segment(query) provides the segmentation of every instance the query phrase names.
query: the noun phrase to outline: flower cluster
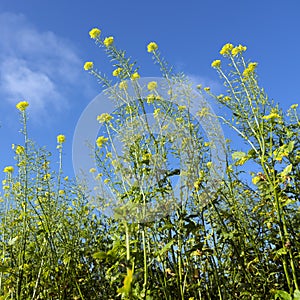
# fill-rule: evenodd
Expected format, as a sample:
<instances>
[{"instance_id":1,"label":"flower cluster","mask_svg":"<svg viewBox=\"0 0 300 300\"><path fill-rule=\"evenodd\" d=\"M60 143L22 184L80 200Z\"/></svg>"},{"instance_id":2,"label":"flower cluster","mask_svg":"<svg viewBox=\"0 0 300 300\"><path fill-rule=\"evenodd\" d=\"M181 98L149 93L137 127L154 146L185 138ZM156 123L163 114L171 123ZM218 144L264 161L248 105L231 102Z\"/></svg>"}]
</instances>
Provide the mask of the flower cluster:
<instances>
[{"instance_id":1,"label":"flower cluster","mask_svg":"<svg viewBox=\"0 0 300 300\"><path fill-rule=\"evenodd\" d=\"M92 39L95 39L99 37L101 33L101 30L97 28L92 28L94 29L90 30L89 34Z\"/></svg>"},{"instance_id":2,"label":"flower cluster","mask_svg":"<svg viewBox=\"0 0 300 300\"><path fill-rule=\"evenodd\" d=\"M89 70L93 69L93 62L86 62L84 65L84 70L88 71Z\"/></svg>"},{"instance_id":3,"label":"flower cluster","mask_svg":"<svg viewBox=\"0 0 300 300\"><path fill-rule=\"evenodd\" d=\"M156 98L154 94L149 94L147 97L147 103L150 104L154 102Z\"/></svg>"},{"instance_id":4,"label":"flower cluster","mask_svg":"<svg viewBox=\"0 0 300 300\"><path fill-rule=\"evenodd\" d=\"M119 67L120 68L115 69L112 73L112 75L116 77L120 75L123 69Z\"/></svg>"},{"instance_id":5,"label":"flower cluster","mask_svg":"<svg viewBox=\"0 0 300 300\"><path fill-rule=\"evenodd\" d=\"M154 42L150 42L147 46L147 51L150 53L156 51L158 49L158 45Z\"/></svg>"},{"instance_id":6,"label":"flower cluster","mask_svg":"<svg viewBox=\"0 0 300 300\"><path fill-rule=\"evenodd\" d=\"M140 75L136 72L132 74L131 77L132 80L136 80L140 78Z\"/></svg>"},{"instance_id":7,"label":"flower cluster","mask_svg":"<svg viewBox=\"0 0 300 300\"><path fill-rule=\"evenodd\" d=\"M156 81L152 81L148 83L147 87L149 91L155 90L157 87L157 82Z\"/></svg>"},{"instance_id":8,"label":"flower cluster","mask_svg":"<svg viewBox=\"0 0 300 300\"><path fill-rule=\"evenodd\" d=\"M214 60L211 64L212 67L215 68L219 68L221 64L221 61L219 60Z\"/></svg>"},{"instance_id":9,"label":"flower cluster","mask_svg":"<svg viewBox=\"0 0 300 300\"><path fill-rule=\"evenodd\" d=\"M158 117L160 112L160 108L158 108L154 110L153 115L156 119Z\"/></svg>"},{"instance_id":10,"label":"flower cluster","mask_svg":"<svg viewBox=\"0 0 300 300\"><path fill-rule=\"evenodd\" d=\"M24 153L25 152L25 148L23 146L17 145L17 146L15 151L17 155L20 155Z\"/></svg>"},{"instance_id":11,"label":"flower cluster","mask_svg":"<svg viewBox=\"0 0 300 300\"><path fill-rule=\"evenodd\" d=\"M108 138L103 137L105 136L101 136L97 138L96 143L99 148L102 148L103 144L107 142L108 140Z\"/></svg>"},{"instance_id":12,"label":"flower cluster","mask_svg":"<svg viewBox=\"0 0 300 300\"><path fill-rule=\"evenodd\" d=\"M111 36L106 38L105 38L103 42L103 44L107 47L111 46L113 44L114 40L115 39Z\"/></svg>"},{"instance_id":13,"label":"flower cluster","mask_svg":"<svg viewBox=\"0 0 300 300\"><path fill-rule=\"evenodd\" d=\"M57 136L57 143L61 144L65 142L65 136L61 134Z\"/></svg>"},{"instance_id":14,"label":"flower cluster","mask_svg":"<svg viewBox=\"0 0 300 300\"><path fill-rule=\"evenodd\" d=\"M276 113L269 113L271 114L261 117L266 120L272 119L272 120L276 118L280 118L280 115Z\"/></svg>"},{"instance_id":15,"label":"flower cluster","mask_svg":"<svg viewBox=\"0 0 300 300\"><path fill-rule=\"evenodd\" d=\"M230 54L234 47L231 43L228 43L224 45L220 51L220 54L224 56L229 55L230 55Z\"/></svg>"},{"instance_id":16,"label":"flower cluster","mask_svg":"<svg viewBox=\"0 0 300 300\"><path fill-rule=\"evenodd\" d=\"M8 166L4 168L3 172L8 173L12 173L14 170L15 169L11 166Z\"/></svg>"},{"instance_id":17,"label":"flower cluster","mask_svg":"<svg viewBox=\"0 0 300 300\"><path fill-rule=\"evenodd\" d=\"M177 107L179 111L184 111L186 108L186 106L184 105L180 105Z\"/></svg>"},{"instance_id":18,"label":"flower cluster","mask_svg":"<svg viewBox=\"0 0 300 300\"><path fill-rule=\"evenodd\" d=\"M250 63L249 63L247 68L243 71L243 76L245 77L249 77L255 70L257 66L257 63L256 62L252 62Z\"/></svg>"},{"instance_id":19,"label":"flower cluster","mask_svg":"<svg viewBox=\"0 0 300 300\"><path fill-rule=\"evenodd\" d=\"M238 54L246 51L247 49L247 47L245 46L240 45L235 47L234 47L231 52L233 56L239 55Z\"/></svg>"},{"instance_id":20,"label":"flower cluster","mask_svg":"<svg viewBox=\"0 0 300 300\"><path fill-rule=\"evenodd\" d=\"M28 106L29 106L29 103L25 101L22 101L16 104L16 108L20 111L25 111Z\"/></svg>"},{"instance_id":21,"label":"flower cluster","mask_svg":"<svg viewBox=\"0 0 300 300\"><path fill-rule=\"evenodd\" d=\"M105 113L102 114L97 116L97 121L100 123L104 123L108 122L112 119L114 118L110 115L111 114Z\"/></svg>"},{"instance_id":22,"label":"flower cluster","mask_svg":"<svg viewBox=\"0 0 300 300\"><path fill-rule=\"evenodd\" d=\"M126 81L121 81L119 85L119 89L124 90L126 90L128 87L128 85Z\"/></svg>"}]
</instances>

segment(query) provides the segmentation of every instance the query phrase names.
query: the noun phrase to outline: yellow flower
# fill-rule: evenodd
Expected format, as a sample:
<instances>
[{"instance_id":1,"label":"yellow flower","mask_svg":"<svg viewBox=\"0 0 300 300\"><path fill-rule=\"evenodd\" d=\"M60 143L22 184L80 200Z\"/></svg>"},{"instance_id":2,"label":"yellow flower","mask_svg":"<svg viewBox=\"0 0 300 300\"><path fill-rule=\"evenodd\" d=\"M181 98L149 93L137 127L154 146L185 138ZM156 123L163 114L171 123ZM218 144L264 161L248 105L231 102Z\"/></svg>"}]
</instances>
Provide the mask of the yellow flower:
<instances>
[{"instance_id":1,"label":"yellow flower","mask_svg":"<svg viewBox=\"0 0 300 300\"><path fill-rule=\"evenodd\" d=\"M242 52L244 52L248 49L246 48L248 47L240 45L235 47L231 50L232 55L235 56Z\"/></svg>"},{"instance_id":2,"label":"yellow flower","mask_svg":"<svg viewBox=\"0 0 300 300\"><path fill-rule=\"evenodd\" d=\"M154 110L154 114L153 112L154 117L158 117L159 111L160 113L160 108L158 108Z\"/></svg>"},{"instance_id":3,"label":"yellow flower","mask_svg":"<svg viewBox=\"0 0 300 300\"><path fill-rule=\"evenodd\" d=\"M106 184L111 180L107 178L107 179L104 180L105 185Z\"/></svg>"},{"instance_id":4,"label":"yellow flower","mask_svg":"<svg viewBox=\"0 0 300 300\"><path fill-rule=\"evenodd\" d=\"M103 123L108 122L112 119L114 118L110 115L111 114L105 113L102 114L97 116L97 120L99 123Z\"/></svg>"},{"instance_id":5,"label":"yellow flower","mask_svg":"<svg viewBox=\"0 0 300 300\"><path fill-rule=\"evenodd\" d=\"M150 160L152 156L152 154L150 153L144 153L142 156L142 160L145 161Z\"/></svg>"},{"instance_id":6,"label":"yellow flower","mask_svg":"<svg viewBox=\"0 0 300 300\"><path fill-rule=\"evenodd\" d=\"M280 118L280 115L276 113L269 113L271 114L261 117L266 120L272 119L279 118Z\"/></svg>"},{"instance_id":7,"label":"yellow flower","mask_svg":"<svg viewBox=\"0 0 300 300\"><path fill-rule=\"evenodd\" d=\"M11 166L8 166L4 168L3 172L8 173L12 173L14 170L15 169Z\"/></svg>"},{"instance_id":8,"label":"yellow flower","mask_svg":"<svg viewBox=\"0 0 300 300\"><path fill-rule=\"evenodd\" d=\"M203 180L199 178L199 179L194 182L194 186L196 191L198 191L200 187L202 181Z\"/></svg>"},{"instance_id":9,"label":"yellow flower","mask_svg":"<svg viewBox=\"0 0 300 300\"><path fill-rule=\"evenodd\" d=\"M221 61L219 60L214 60L211 64L212 67L215 68L219 68L221 64Z\"/></svg>"},{"instance_id":10,"label":"yellow flower","mask_svg":"<svg viewBox=\"0 0 300 300\"><path fill-rule=\"evenodd\" d=\"M93 62L85 62L84 66L84 70L88 71L89 70L93 69Z\"/></svg>"},{"instance_id":11,"label":"yellow flower","mask_svg":"<svg viewBox=\"0 0 300 300\"><path fill-rule=\"evenodd\" d=\"M108 138L103 137L105 136L101 136L97 138L96 143L99 148L102 148L103 144L108 141Z\"/></svg>"},{"instance_id":12,"label":"yellow flower","mask_svg":"<svg viewBox=\"0 0 300 300\"><path fill-rule=\"evenodd\" d=\"M59 192L59 195L64 195L65 193L65 191L63 190L59 190L58 194Z\"/></svg>"},{"instance_id":13,"label":"yellow flower","mask_svg":"<svg viewBox=\"0 0 300 300\"><path fill-rule=\"evenodd\" d=\"M199 84L195 87L200 90L202 87L202 86L203 85Z\"/></svg>"},{"instance_id":14,"label":"yellow flower","mask_svg":"<svg viewBox=\"0 0 300 300\"><path fill-rule=\"evenodd\" d=\"M106 47L108 47L112 45L114 41L114 39L111 35L110 37L105 38L103 42Z\"/></svg>"},{"instance_id":15,"label":"yellow flower","mask_svg":"<svg viewBox=\"0 0 300 300\"><path fill-rule=\"evenodd\" d=\"M98 173L96 177L96 180L100 180L103 175L102 173Z\"/></svg>"},{"instance_id":16,"label":"yellow flower","mask_svg":"<svg viewBox=\"0 0 300 300\"><path fill-rule=\"evenodd\" d=\"M256 176L252 178L253 185L254 183L255 185L262 179L258 176Z\"/></svg>"},{"instance_id":17,"label":"yellow flower","mask_svg":"<svg viewBox=\"0 0 300 300\"><path fill-rule=\"evenodd\" d=\"M121 83L120 81L119 88L120 89L126 90L128 87L128 86L126 81L122 81Z\"/></svg>"},{"instance_id":18,"label":"yellow flower","mask_svg":"<svg viewBox=\"0 0 300 300\"><path fill-rule=\"evenodd\" d=\"M22 102L17 103L16 108L20 111L25 111L26 109L29 105L29 103L25 101L20 101Z\"/></svg>"},{"instance_id":19,"label":"yellow flower","mask_svg":"<svg viewBox=\"0 0 300 300\"><path fill-rule=\"evenodd\" d=\"M131 77L132 80L135 80L140 78L140 75L136 72L132 74Z\"/></svg>"},{"instance_id":20,"label":"yellow flower","mask_svg":"<svg viewBox=\"0 0 300 300\"><path fill-rule=\"evenodd\" d=\"M249 63L247 68L243 71L243 76L246 77L250 76L250 74L252 74L255 70L257 66L257 63L255 62L251 62L253 63Z\"/></svg>"},{"instance_id":21,"label":"yellow flower","mask_svg":"<svg viewBox=\"0 0 300 300\"><path fill-rule=\"evenodd\" d=\"M66 181L68 181L69 177L67 176L63 179Z\"/></svg>"},{"instance_id":22,"label":"yellow flower","mask_svg":"<svg viewBox=\"0 0 300 300\"><path fill-rule=\"evenodd\" d=\"M204 90L205 91L207 92L210 91L210 87L205 87Z\"/></svg>"},{"instance_id":23,"label":"yellow flower","mask_svg":"<svg viewBox=\"0 0 300 300\"><path fill-rule=\"evenodd\" d=\"M226 95L223 99L223 101L225 101L226 102L231 100L231 97L227 96Z\"/></svg>"},{"instance_id":24,"label":"yellow flower","mask_svg":"<svg viewBox=\"0 0 300 300\"><path fill-rule=\"evenodd\" d=\"M101 30L97 28L92 28L94 29L90 30L89 34L92 39L95 39L99 37L101 33Z\"/></svg>"},{"instance_id":25,"label":"yellow flower","mask_svg":"<svg viewBox=\"0 0 300 300\"><path fill-rule=\"evenodd\" d=\"M298 104L293 104L292 106L291 104L291 109L296 109L298 106Z\"/></svg>"},{"instance_id":26,"label":"yellow flower","mask_svg":"<svg viewBox=\"0 0 300 300\"><path fill-rule=\"evenodd\" d=\"M119 162L115 159L111 161L112 166L117 167L118 163Z\"/></svg>"},{"instance_id":27,"label":"yellow flower","mask_svg":"<svg viewBox=\"0 0 300 300\"><path fill-rule=\"evenodd\" d=\"M51 177L52 176L48 173L44 175L43 179L46 181L50 179Z\"/></svg>"},{"instance_id":28,"label":"yellow flower","mask_svg":"<svg viewBox=\"0 0 300 300\"><path fill-rule=\"evenodd\" d=\"M228 43L224 45L220 51L220 54L224 56L227 55L229 55L234 47L232 44Z\"/></svg>"},{"instance_id":29,"label":"yellow flower","mask_svg":"<svg viewBox=\"0 0 300 300\"><path fill-rule=\"evenodd\" d=\"M197 114L198 116L203 117L207 115L208 115L209 111L207 107L203 107Z\"/></svg>"},{"instance_id":30,"label":"yellow flower","mask_svg":"<svg viewBox=\"0 0 300 300\"><path fill-rule=\"evenodd\" d=\"M158 45L154 42L150 42L147 46L147 50L149 53L153 52L158 49Z\"/></svg>"},{"instance_id":31,"label":"yellow flower","mask_svg":"<svg viewBox=\"0 0 300 300\"><path fill-rule=\"evenodd\" d=\"M210 161L208 162L206 163L208 164L206 164L209 169L212 165L212 162Z\"/></svg>"},{"instance_id":32,"label":"yellow flower","mask_svg":"<svg viewBox=\"0 0 300 300\"><path fill-rule=\"evenodd\" d=\"M25 152L25 148L22 146L19 145L17 146L15 151L17 155L20 155L24 153Z\"/></svg>"},{"instance_id":33,"label":"yellow flower","mask_svg":"<svg viewBox=\"0 0 300 300\"><path fill-rule=\"evenodd\" d=\"M57 136L57 143L61 144L65 142L65 136L61 134Z\"/></svg>"},{"instance_id":34,"label":"yellow flower","mask_svg":"<svg viewBox=\"0 0 300 300\"><path fill-rule=\"evenodd\" d=\"M96 171L96 169L94 168L90 168L89 172L91 173L95 173Z\"/></svg>"},{"instance_id":35,"label":"yellow flower","mask_svg":"<svg viewBox=\"0 0 300 300\"><path fill-rule=\"evenodd\" d=\"M123 69L119 67L120 68L115 69L112 73L112 75L116 77L119 76Z\"/></svg>"},{"instance_id":36,"label":"yellow flower","mask_svg":"<svg viewBox=\"0 0 300 300\"><path fill-rule=\"evenodd\" d=\"M152 81L148 83L147 87L149 91L155 90L157 87L157 82L153 81Z\"/></svg>"},{"instance_id":37,"label":"yellow flower","mask_svg":"<svg viewBox=\"0 0 300 300\"><path fill-rule=\"evenodd\" d=\"M147 97L147 103L149 104L153 103L155 99L155 95L153 94L149 94Z\"/></svg>"},{"instance_id":38,"label":"yellow flower","mask_svg":"<svg viewBox=\"0 0 300 300\"><path fill-rule=\"evenodd\" d=\"M182 111L186 109L186 106L184 105L179 105L178 108L179 111Z\"/></svg>"}]
</instances>

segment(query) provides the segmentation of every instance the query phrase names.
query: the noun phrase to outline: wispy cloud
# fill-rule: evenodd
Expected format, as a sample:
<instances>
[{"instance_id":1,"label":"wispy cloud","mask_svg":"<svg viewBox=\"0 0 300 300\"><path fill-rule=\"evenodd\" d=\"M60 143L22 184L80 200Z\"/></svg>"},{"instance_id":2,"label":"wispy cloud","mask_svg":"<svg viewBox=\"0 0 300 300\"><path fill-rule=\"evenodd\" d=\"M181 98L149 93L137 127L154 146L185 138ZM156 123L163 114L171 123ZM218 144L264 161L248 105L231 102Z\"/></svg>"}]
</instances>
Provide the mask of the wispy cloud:
<instances>
[{"instance_id":1,"label":"wispy cloud","mask_svg":"<svg viewBox=\"0 0 300 300\"><path fill-rule=\"evenodd\" d=\"M22 15L10 13L1 13L0 17L0 90L1 98L5 99L11 103L15 103L21 100L26 100L30 102L31 111L40 115L46 112L49 106L53 107L55 110L60 111L68 105L67 95L67 91L79 77L81 61L72 47L69 42L49 31L42 31L35 27Z\"/></svg>"}]
</instances>

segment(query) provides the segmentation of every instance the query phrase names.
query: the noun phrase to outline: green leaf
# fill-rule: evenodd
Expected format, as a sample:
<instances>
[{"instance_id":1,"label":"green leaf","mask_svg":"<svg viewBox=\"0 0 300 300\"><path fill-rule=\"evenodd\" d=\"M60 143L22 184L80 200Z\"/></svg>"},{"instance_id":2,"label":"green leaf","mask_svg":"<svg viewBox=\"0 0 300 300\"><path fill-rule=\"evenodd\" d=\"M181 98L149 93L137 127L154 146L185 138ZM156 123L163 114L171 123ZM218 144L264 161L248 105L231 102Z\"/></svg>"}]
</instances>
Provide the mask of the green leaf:
<instances>
[{"instance_id":1,"label":"green leaf","mask_svg":"<svg viewBox=\"0 0 300 300\"><path fill-rule=\"evenodd\" d=\"M8 241L8 245L10 246L14 245L16 241L17 241L19 237L17 236L13 238Z\"/></svg>"},{"instance_id":2,"label":"green leaf","mask_svg":"<svg viewBox=\"0 0 300 300\"><path fill-rule=\"evenodd\" d=\"M0 272L3 273L8 273L10 271L10 267L6 266L0 265Z\"/></svg>"},{"instance_id":3,"label":"green leaf","mask_svg":"<svg viewBox=\"0 0 300 300\"><path fill-rule=\"evenodd\" d=\"M292 300L292 298L290 294L285 291L281 290L277 290L275 295L275 299L290 300Z\"/></svg>"},{"instance_id":4,"label":"green leaf","mask_svg":"<svg viewBox=\"0 0 300 300\"><path fill-rule=\"evenodd\" d=\"M299 290L295 290L294 292L293 299L296 300L300 300L300 291Z\"/></svg>"},{"instance_id":5,"label":"green leaf","mask_svg":"<svg viewBox=\"0 0 300 300\"><path fill-rule=\"evenodd\" d=\"M92 255L94 259L106 259L108 255L107 254L106 252L97 252Z\"/></svg>"},{"instance_id":6,"label":"green leaf","mask_svg":"<svg viewBox=\"0 0 300 300\"><path fill-rule=\"evenodd\" d=\"M292 170L292 164L291 164L287 166L280 174L282 177L287 176Z\"/></svg>"},{"instance_id":7,"label":"green leaf","mask_svg":"<svg viewBox=\"0 0 300 300\"><path fill-rule=\"evenodd\" d=\"M72 257L68 256L64 258L63 261L64 265L66 265L70 263L71 259L71 258Z\"/></svg>"},{"instance_id":8,"label":"green leaf","mask_svg":"<svg viewBox=\"0 0 300 300\"><path fill-rule=\"evenodd\" d=\"M128 295L130 293L132 280L133 276L133 271L131 269L127 269L127 274L124 279L123 287L119 288L117 291L119 295Z\"/></svg>"},{"instance_id":9,"label":"green leaf","mask_svg":"<svg viewBox=\"0 0 300 300\"><path fill-rule=\"evenodd\" d=\"M289 153L293 151L292 150L294 149L294 147L295 142L294 141L290 141L287 146L287 149Z\"/></svg>"},{"instance_id":10,"label":"green leaf","mask_svg":"<svg viewBox=\"0 0 300 300\"><path fill-rule=\"evenodd\" d=\"M158 256L161 256L170 249L171 245L172 246L174 242L173 240L171 241L164 246L160 251L159 249Z\"/></svg>"}]
</instances>

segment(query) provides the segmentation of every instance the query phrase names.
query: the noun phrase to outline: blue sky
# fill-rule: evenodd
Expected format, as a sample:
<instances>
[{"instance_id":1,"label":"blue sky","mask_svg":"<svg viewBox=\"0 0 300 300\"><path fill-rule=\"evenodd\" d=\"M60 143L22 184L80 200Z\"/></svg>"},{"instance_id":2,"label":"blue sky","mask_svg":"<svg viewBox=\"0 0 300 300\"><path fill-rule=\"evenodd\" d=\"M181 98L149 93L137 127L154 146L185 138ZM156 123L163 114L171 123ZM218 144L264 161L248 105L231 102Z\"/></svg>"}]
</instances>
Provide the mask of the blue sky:
<instances>
[{"instance_id":1,"label":"blue sky","mask_svg":"<svg viewBox=\"0 0 300 300\"><path fill-rule=\"evenodd\" d=\"M298 51L300 44L300 20L299 16L300 4L299 0L275 1L260 0L246 1L242 0L226 1L212 0L208 1L194 0L186 1L168 0L136 1L138 0L116 1L18 0L0 0L0 113L0 168L13 163L11 144L22 142L19 132L18 113L14 105L21 100L30 102L29 115L29 124L30 136L40 145L45 146L53 152L53 166L56 167L56 136L61 133L67 136L64 153L66 172L72 176L72 138L76 124L83 110L102 89L92 77L84 71L82 67L85 61L93 60L100 70L110 75L113 70L104 54L89 37L88 33L91 28L98 27L102 29L103 35L113 35L119 47L127 50L128 55L136 59L141 67L140 72L143 77L160 75L157 67L153 66L150 55L146 52L146 45L151 41L157 42L163 55L177 70L193 76L202 83L217 87L221 83L217 75L210 65L213 60L219 57L219 51L224 43L242 44L248 47L246 57L259 63L258 70L261 83L269 95L285 109L293 103L299 103L300 61Z\"/></svg>"}]
</instances>

